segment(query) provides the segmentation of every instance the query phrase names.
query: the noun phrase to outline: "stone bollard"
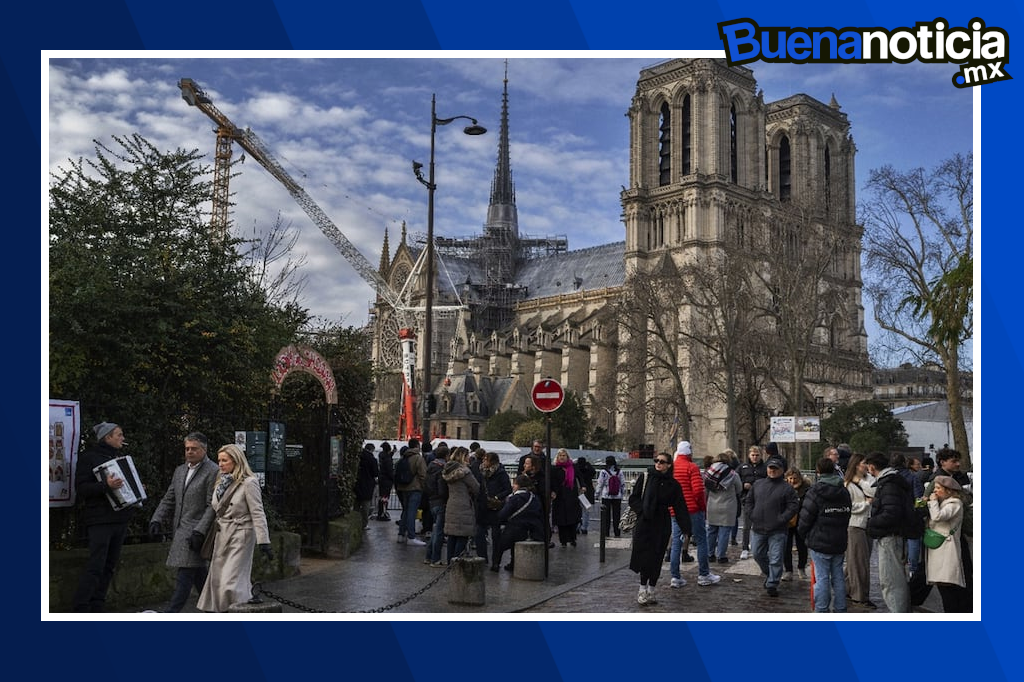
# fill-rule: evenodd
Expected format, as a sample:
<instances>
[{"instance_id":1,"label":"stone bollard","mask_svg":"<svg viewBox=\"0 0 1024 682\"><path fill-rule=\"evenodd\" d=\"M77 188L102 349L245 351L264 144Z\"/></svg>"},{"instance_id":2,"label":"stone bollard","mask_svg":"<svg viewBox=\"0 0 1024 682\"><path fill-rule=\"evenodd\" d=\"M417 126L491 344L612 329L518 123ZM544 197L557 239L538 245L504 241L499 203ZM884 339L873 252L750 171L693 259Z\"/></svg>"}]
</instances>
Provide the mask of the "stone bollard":
<instances>
[{"instance_id":1,"label":"stone bollard","mask_svg":"<svg viewBox=\"0 0 1024 682\"><path fill-rule=\"evenodd\" d=\"M536 541L521 541L514 544L514 560L513 577L526 580L541 581L545 579L545 543Z\"/></svg>"},{"instance_id":2,"label":"stone bollard","mask_svg":"<svg viewBox=\"0 0 1024 682\"><path fill-rule=\"evenodd\" d=\"M448 575L449 593L448 599L449 603L476 605L485 605L485 576L487 569L486 559L479 557L471 557L454 560Z\"/></svg>"},{"instance_id":3,"label":"stone bollard","mask_svg":"<svg viewBox=\"0 0 1024 682\"><path fill-rule=\"evenodd\" d=\"M250 613L254 614L265 613L282 613L282 609L281 604L275 601L262 601L258 602L248 602L236 603L229 606L228 613Z\"/></svg>"}]
</instances>

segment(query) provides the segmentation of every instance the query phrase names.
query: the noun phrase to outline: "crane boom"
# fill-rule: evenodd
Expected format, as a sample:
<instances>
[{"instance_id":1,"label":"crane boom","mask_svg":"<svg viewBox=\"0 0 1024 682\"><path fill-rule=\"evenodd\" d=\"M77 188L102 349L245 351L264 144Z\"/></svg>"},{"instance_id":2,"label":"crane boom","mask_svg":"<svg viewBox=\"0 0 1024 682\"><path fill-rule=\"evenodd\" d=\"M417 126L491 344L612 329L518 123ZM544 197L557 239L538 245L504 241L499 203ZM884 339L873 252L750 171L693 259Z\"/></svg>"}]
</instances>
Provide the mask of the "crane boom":
<instances>
[{"instance_id":1,"label":"crane boom","mask_svg":"<svg viewBox=\"0 0 1024 682\"><path fill-rule=\"evenodd\" d=\"M190 105L199 109L218 125L218 140L225 138L235 141L252 157L282 184L298 204L365 281L370 284L387 303L397 310L407 309L389 284L331 220L302 187L283 167L258 136L248 128L241 129L216 107L194 80L183 77L179 82L183 99ZM226 196L221 198L219 206L215 196L215 219L219 210L226 211ZM223 153L218 143L218 160Z\"/></svg>"}]
</instances>

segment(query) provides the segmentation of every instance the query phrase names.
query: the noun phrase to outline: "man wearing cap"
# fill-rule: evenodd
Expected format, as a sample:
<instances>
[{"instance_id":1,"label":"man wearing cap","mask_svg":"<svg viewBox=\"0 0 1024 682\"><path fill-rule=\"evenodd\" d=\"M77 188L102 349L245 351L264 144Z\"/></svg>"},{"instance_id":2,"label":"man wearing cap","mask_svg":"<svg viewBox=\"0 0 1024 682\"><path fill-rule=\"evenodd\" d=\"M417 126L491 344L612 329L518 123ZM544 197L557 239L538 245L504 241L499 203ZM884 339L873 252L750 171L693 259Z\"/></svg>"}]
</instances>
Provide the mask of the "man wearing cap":
<instances>
[{"instance_id":1,"label":"man wearing cap","mask_svg":"<svg viewBox=\"0 0 1024 682\"><path fill-rule=\"evenodd\" d=\"M88 559L79 580L73 603L75 612L103 612L108 589L118 562L129 524L136 511L136 506L115 510L108 499L107 491L121 488L125 484L124 480L112 475L100 481L93 472L94 468L121 455L121 449L125 442L122 428L115 423L101 422L93 427L97 442L82 454L76 466L75 483L77 492L84 502L81 519L86 528L88 539Z\"/></svg>"},{"instance_id":2,"label":"man wearing cap","mask_svg":"<svg viewBox=\"0 0 1024 682\"><path fill-rule=\"evenodd\" d=\"M721 580L720 576L710 571L706 529L706 513L707 505L704 485L700 470L692 460L692 448L689 441L680 441L677 446L672 472L675 479L681 486L689 513L691 530L697 548L698 574L697 584L701 586L709 586L717 583ZM671 587L682 587L685 583L680 574L681 553L686 549L683 545L686 540L680 525L675 518L674 511L670 509L672 516L672 539L670 549L670 559Z\"/></svg>"},{"instance_id":3,"label":"man wearing cap","mask_svg":"<svg viewBox=\"0 0 1024 682\"><path fill-rule=\"evenodd\" d=\"M767 477L754 482L743 502L744 508L751 525L751 548L753 557L763 573L767 576L764 585L769 597L778 597L778 588L783 574L784 552L788 531L789 522L799 511L799 499L794 488L784 481L785 462L780 457L772 456L767 461Z\"/></svg>"},{"instance_id":4,"label":"man wearing cap","mask_svg":"<svg viewBox=\"0 0 1024 682\"><path fill-rule=\"evenodd\" d=\"M207 456L208 440L201 432L193 432L184 437L184 462L175 469L169 486L151 518L149 529L150 535L158 535L163 532L170 532L172 537L166 565L177 569L175 589L166 612L176 613L181 611L193 587L201 594L208 574L208 563L200 554L206 535L210 532L215 516L211 503L220 468Z\"/></svg>"}]
</instances>

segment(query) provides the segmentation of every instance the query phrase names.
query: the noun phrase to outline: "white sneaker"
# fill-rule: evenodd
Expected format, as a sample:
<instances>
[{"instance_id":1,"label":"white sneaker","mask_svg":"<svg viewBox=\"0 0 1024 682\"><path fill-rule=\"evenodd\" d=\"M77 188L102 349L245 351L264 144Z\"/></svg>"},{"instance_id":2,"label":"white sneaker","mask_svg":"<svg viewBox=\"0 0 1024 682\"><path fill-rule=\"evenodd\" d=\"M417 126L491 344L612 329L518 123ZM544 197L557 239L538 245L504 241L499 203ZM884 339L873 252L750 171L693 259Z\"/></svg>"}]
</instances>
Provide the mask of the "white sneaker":
<instances>
[{"instance_id":1,"label":"white sneaker","mask_svg":"<svg viewBox=\"0 0 1024 682\"><path fill-rule=\"evenodd\" d=\"M641 586L638 593L637 598L637 603L641 605L647 605L649 602L647 587L645 586Z\"/></svg>"},{"instance_id":2,"label":"white sneaker","mask_svg":"<svg viewBox=\"0 0 1024 682\"><path fill-rule=\"evenodd\" d=\"M702 576L698 576L697 583L700 586L707 586L711 585L716 584L721 581L721 577L716 574L711 573Z\"/></svg>"},{"instance_id":3,"label":"white sneaker","mask_svg":"<svg viewBox=\"0 0 1024 682\"><path fill-rule=\"evenodd\" d=\"M672 578L670 584L670 588L681 588L687 584L686 580L683 578Z\"/></svg>"},{"instance_id":4,"label":"white sneaker","mask_svg":"<svg viewBox=\"0 0 1024 682\"><path fill-rule=\"evenodd\" d=\"M408 538L408 544L416 546L426 546L427 544L426 542L417 538Z\"/></svg>"},{"instance_id":5,"label":"white sneaker","mask_svg":"<svg viewBox=\"0 0 1024 682\"><path fill-rule=\"evenodd\" d=\"M750 555L748 550L742 550L740 555L740 559L743 560L750 558Z\"/></svg>"},{"instance_id":6,"label":"white sneaker","mask_svg":"<svg viewBox=\"0 0 1024 682\"><path fill-rule=\"evenodd\" d=\"M797 573L798 577L802 580L807 580L808 578L807 574L805 569L797 569Z\"/></svg>"},{"instance_id":7,"label":"white sneaker","mask_svg":"<svg viewBox=\"0 0 1024 682\"><path fill-rule=\"evenodd\" d=\"M654 594L654 587L649 585L647 588L647 604L656 604L657 600Z\"/></svg>"},{"instance_id":8,"label":"white sneaker","mask_svg":"<svg viewBox=\"0 0 1024 682\"><path fill-rule=\"evenodd\" d=\"M793 579L793 575L792 571L788 571L784 572L781 578L782 581L790 581Z\"/></svg>"},{"instance_id":9,"label":"white sneaker","mask_svg":"<svg viewBox=\"0 0 1024 682\"><path fill-rule=\"evenodd\" d=\"M397 539L397 543L401 544L405 544L407 541L407 537L404 535L399 535Z\"/></svg>"}]
</instances>

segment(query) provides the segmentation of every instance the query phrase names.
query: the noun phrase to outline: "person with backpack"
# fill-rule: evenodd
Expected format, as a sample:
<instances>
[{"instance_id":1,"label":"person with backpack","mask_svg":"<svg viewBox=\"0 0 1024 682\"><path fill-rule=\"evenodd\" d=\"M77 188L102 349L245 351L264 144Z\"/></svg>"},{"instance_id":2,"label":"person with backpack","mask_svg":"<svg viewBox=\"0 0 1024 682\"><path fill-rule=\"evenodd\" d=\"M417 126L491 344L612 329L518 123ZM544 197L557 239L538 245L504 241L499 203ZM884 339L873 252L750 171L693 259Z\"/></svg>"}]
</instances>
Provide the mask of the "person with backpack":
<instances>
[{"instance_id":1,"label":"person with backpack","mask_svg":"<svg viewBox=\"0 0 1024 682\"><path fill-rule=\"evenodd\" d=\"M715 461L707 469L704 474L705 491L707 496L707 511L709 562L728 563L727 553L732 531L740 505L742 486L739 476L730 466L735 456L732 450L726 450L715 457Z\"/></svg>"},{"instance_id":2,"label":"person with backpack","mask_svg":"<svg viewBox=\"0 0 1024 682\"><path fill-rule=\"evenodd\" d=\"M407 449L397 462L395 468L395 481L396 487L403 499L403 510L398 532L398 543L402 544L406 543L421 546L426 546L425 542L416 537L416 517L420 504L426 471L426 465L420 450L420 444L418 439L410 438Z\"/></svg>"},{"instance_id":3,"label":"person with backpack","mask_svg":"<svg viewBox=\"0 0 1024 682\"><path fill-rule=\"evenodd\" d=\"M609 532L613 531L616 538L621 536L620 526L622 497L625 484L623 473L619 468L615 457L609 454L605 460L605 468L599 473L596 496L601 502L602 507L607 507L608 513L602 515L602 533L605 537L609 536Z\"/></svg>"},{"instance_id":4,"label":"person with backpack","mask_svg":"<svg viewBox=\"0 0 1024 682\"><path fill-rule=\"evenodd\" d=\"M431 534L427 545L424 563L437 567L447 565L441 561L441 554L444 541L445 506L447 499L442 493L439 483L449 452L447 447L438 447L435 451L435 456L427 466L424 481L423 495L432 513L433 524Z\"/></svg>"},{"instance_id":5,"label":"person with backpack","mask_svg":"<svg viewBox=\"0 0 1024 682\"><path fill-rule=\"evenodd\" d=\"M872 452L865 460L869 471L875 478L875 491L867 524L867 535L877 540L878 556L878 572L883 598L890 613L910 613L910 593L905 567L905 537L914 534L913 530L908 530L908 525L921 517L913 512L914 502L910 484L893 468L888 466L889 458L879 452Z\"/></svg>"}]
</instances>

